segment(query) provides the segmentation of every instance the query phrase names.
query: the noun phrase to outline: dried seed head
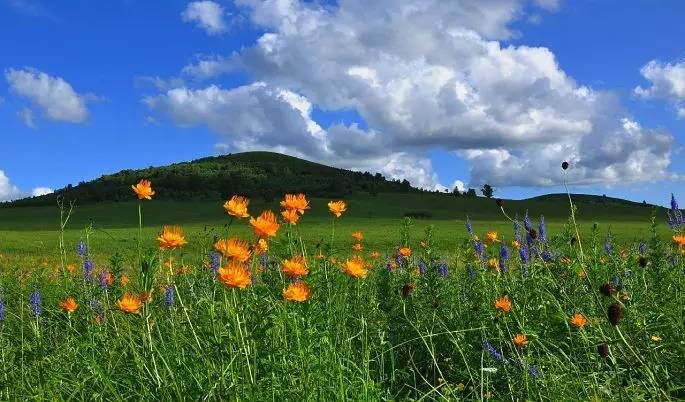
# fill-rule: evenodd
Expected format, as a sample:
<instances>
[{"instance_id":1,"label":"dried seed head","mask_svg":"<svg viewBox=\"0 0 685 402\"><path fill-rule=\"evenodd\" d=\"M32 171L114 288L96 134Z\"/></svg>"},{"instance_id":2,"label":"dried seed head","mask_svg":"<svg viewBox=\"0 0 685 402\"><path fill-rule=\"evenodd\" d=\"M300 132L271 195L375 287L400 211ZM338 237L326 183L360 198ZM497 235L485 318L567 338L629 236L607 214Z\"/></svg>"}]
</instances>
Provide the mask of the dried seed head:
<instances>
[{"instance_id":1,"label":"dried seed head","mask_svg":"<svg viewBox=\"0 0 685 402\"><path fill-rule=\"evenodd\" d=\"M600 356L604 358L608 358L609 354L609 345L605 342L601 344L600 343L597 347L597 350Z\"/></svg>"},{"instance_id":2,"label":"dried seed head","mask_svg":"<svg viewBox=\"0 0 685 402\"><path fill-rule=\"evenodd\" d=\"M501 208L503 205L503 200L499 198L497 198L496 201L496 205Z\"/></svg>"},{"instance_id":3,"label":"dried seed head","mask_svg":"<svg viewBox=\"0 0 685 402\"><path fill-rule=\"evenodd\" d=\"M645 268L648 262L648 258L644 256L640 256L638 260L639 265L640 267Z\"/></svg>"},{"instance_id":4,"label":"dried seed head","mask_svg":"<svg viewBox=\"0 0 685 402\"><path fill-rule=\"evenodd\" d=\"M611 283L606 282L601 285L599 290L603 295L608 297L615 293L617 291L616 290Z\"/></svg>"}]
</instances>

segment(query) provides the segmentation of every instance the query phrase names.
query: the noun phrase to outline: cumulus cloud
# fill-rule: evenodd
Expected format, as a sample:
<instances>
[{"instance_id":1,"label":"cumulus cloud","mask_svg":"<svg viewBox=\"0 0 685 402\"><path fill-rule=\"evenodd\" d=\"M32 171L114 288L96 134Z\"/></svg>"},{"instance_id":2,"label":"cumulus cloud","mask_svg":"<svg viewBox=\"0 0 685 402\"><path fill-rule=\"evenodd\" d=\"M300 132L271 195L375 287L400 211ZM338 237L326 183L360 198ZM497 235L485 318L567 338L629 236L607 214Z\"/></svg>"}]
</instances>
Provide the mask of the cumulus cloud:
<instances>
[{"instance_id":1,"label":"cumulus cloud","mask_svg":"<svg viewBox=\"0 0 685 402\"><path fill-rule=\"evenodd\" d=\"M34 120L33 111L29 108L23 108L23 109L17 112L17 116L22 120L27 127L32 128L36 128Z\"/></svg>"},{"instance_id":2,"label":"cumulus cloud","mask_svg":"<svg viewBox=\"0 0 685 402\"><path fill-rule=\"evenodd\" d=\"M10 183L10 179L5 175L4 171L0 170L0 201L4 201L11 200L17 198L21 195L21 191L15 186Z\"/></svg>"},{"instance_id":3,"label":"cumulus cloud","mask_svg":"<svg viewBox=\"0 0 685 402\"><path fill-rule=\"evenodd\" d=\"M60 77L52 76L33 68L28 67L23 69L15 69L11 68L5 71L5 77L11 89L15 94L28 100L34 108L40 109L49 120L77 123L84 122L88 116L88 111L86 107L86 97L93 97L91 94L84 95L76 93L70 84ZM29 109L30 115L25 108L20 114L25 123L33 122L33 111Z\"/></svg>"},{"instance_id":4,"label":"cumulus cloud","mask_svg":"<svg viewBox=\"0 0 685 402\"><path fill-rule=\"evenodd\" d=\"M516 0L455 1L383 0L374 1L348 0L334 7L291 0L237 0L253 23L264 32L253 45L221 61L240 67L258 79L257 83L228 90L212 85L197 90L182 86L145 99L148 106L183 126L204 125L223 136L222 143L234 150L272 149L355 169L380 171L391 177L407 177L415 186L443 189L430 163L429 150L435 147L455 152L469 162L472 187L487 182L496 186L523 185L549 186L561 183L560 160L572 160L574 168L567 178L574 183L620 183L668 178L672 136L646 128L631 120L613 94L581 85L561 69L553 53L548 48L506 45L499 41L513 36L509 23L522 16L522 3ZM356 110L369 128L338 124L323 129L310 118L313 104L323 110ZM538 5L550 9L558 5L557 1L538 1Z\"/></svg>"},{"instance_id":5,"label":"cumulus cloud","mask_svg":"<svg viewBox=\"0 0 685 402\"><path fill-rule=\"evenodd\" d=\"M223 33L227 31L228 27L224 19L224 10L222 6L214 1L204 0L189 3L186 8L181 14L183 21L188 22L193 22L206 31L210 35L214 35Z\"/></svg>"},{"instance_id":6,"label":"cumulus cloud","mask_svg":"<svg viewBox=\"0 0 685 402\"><path fill-rule=\"evenodd\" d=\"M211 55L207 56L201 56L195 63L185 66L182 71L182 73L197 80L205 80L216 77L229 72L236 70L235 62L230 58L217 55Z\"/></svg>"},{"instance_id":7,"label":"cumulus cloud","mask_svg":"<svg viewBox=\"0 0 685 402\"><path fill-rule=\"evenodd\" d=\"M31 192L31 196L33 197L45 195L53 193L54 191L53 189L46 187L35 187Z\"/></svg>"},{"instance_id":8,"label":"cumulus cloud","mask_svg":"<svg viewBox=\"0 0 685 402\"><path fill-rule=\"evenodd\" d=\"M670 101L674 104L678 118L685 118L685 105L682 104L685 102L685 61L677 63L663 63L654 59L641 68L640 73L651 84L645 88L641 86L635 87L634 92L638 97L646 99L664 99Z\"/></svg>"}]
</instances>

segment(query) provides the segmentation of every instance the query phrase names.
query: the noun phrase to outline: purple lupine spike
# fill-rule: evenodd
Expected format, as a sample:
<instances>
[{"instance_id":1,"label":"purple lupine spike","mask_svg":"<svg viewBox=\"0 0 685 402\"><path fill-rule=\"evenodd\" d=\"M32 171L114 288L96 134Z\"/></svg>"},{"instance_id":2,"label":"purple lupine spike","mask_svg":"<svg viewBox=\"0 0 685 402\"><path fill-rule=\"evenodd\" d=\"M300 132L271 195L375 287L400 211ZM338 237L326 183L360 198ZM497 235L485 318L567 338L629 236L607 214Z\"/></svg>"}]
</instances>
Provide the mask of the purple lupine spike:
<instances>
[{"instance_id":1,"label":"purple lupine spike","mask_svg":"<svg viewBox=\"0 0 685 402\"><path fill-rule=\"evenodd\" d=\"M532 230L532 225L529 218L528 211L526 211L524 218L524 227L527 232L530 232L531 228Z\"/></svg>"},{"instance_id":2,"label":"purple lupine spike","mask_svg":"<svg viewBox=\"0 0 685 402\"><path fill-rule=\"evenodd\" d=\"M544 262L549 262L553 260L553 256L549 249L545 248L541 254L541 258L542 258Z\"/></svg>"},{"instance_id":3,"label":"purple lupine spike","mask_svg":"<svg viewBox=\"0 0 685 402\"><path fill-rule=\"evenodd\" d=\"M168 285L165 289L165 303L168 308L172 307L174 303L174 289L173 285Z\"/></svg>"},{"instance_id":4,"label":"purple lupine spike","mask_svg":"<svg viewBox=\"0 0 685 402\"><path fill-rule=\"evenodd\" d=\"M220 254L215 251L212 250L210 253L210 268L212 272L213 278L216 278L218 270L220 267Z\"/></svg>"},{"instance_id":5,"label":"purple lupine spike","mask_svg":"<svg viewBox=\"0 0 685 402\"><path fill-rule=\"evenodd\" d=\"M87 255L87 247L84 241L82 240L81 239L79 243L77 246L77 254L81 257L86 257Z\"/></svg>"},{"instance_id":6,"label":"purple lupine spike","mask_svg":"<svg viewBox=\"0 0 685 402\"><path fill-rule=\"evenodd\" d=\"M93 272L94 264L92 260L90 259L86 259L83 264L84 274L84 279L86 283L91 284L93 280Z\"/></svg>"},{"instance_id":7,"label":"purple lupine spike","mask_svg":"<svg viewBox=\"0 0 685 402\"><path fill-rule=\"evenodd\" d=\"M611 233L608 233L606 239L604 247L604 249L607 255L611 256L613 252L613 247L611 243L612 237L611 238Z\"/></svg>"},{"instance_id":8,"label":"purple lupine spike","mask_svg":"<svg viewBox=\"0 0 685 402\"><path fill-rule=\"evenodd\" d=\"M503 244L500 249L499 268L502 273L506 273L507 272L507 268L506 263L509 257L509 251L508 247L504 244Z\"/></svg>"},{"instance_id":9,"label":"purple lupine spike","mask_svg":"<svg viewBox=\"0 0 685 402\"><path fill-rule=\"evenodd\" d=\"M419 273L423 276L425 276L426 270L426 266L423 260L420 260L418 264Z\"/></svg>"},{"instance_id":10,"label":"purple lupine spike","mask_svg":"<svg viewBox=\"0 0 685 402\"><path fill-rule=\"evenodd\" d=\"M39 317L42 313L42 300L40 292L36 289L37 290L34 290L30 296L30 300L31 310L34 316Z\"/></svg>"},{"instance_id":11,"label":"purple lupine spike","mask_svg":"<svg viewBox=\"0 0 685 402\"><path fill-rule=\"evenodd\" d=\"M3 321L4 321L5 317L5 307L2 289L0 287L0 326Z\"/></svg>"},{"instance_id":12,"label":"purple lupine spike","mask_svg":"<svg viewBox=\"0 0 685 402\"><path fill-rule=\"evenodd\" d=\"M647 245L643 242L641 242L638 247L639 254L643 256L646 254L647 250Z\"/></svg>"},{"instance_id":13,"label":"purple lupine spike","mask_svg":"<svg viewBox=\"0 0 685 402\"><path fill-rule=\"evenodd\" d=\"M107 272L103 270L99 273L98 277L100 285L102 289L106 294L109 290L109 286L107 282Z\"/></svg>"},{"instance_id":14,"label":"purple lupine spike","mask_svg":"<svg viewBox=\"0 0 685 402\"><path fill-rule=\"evenodd\" d=\"M466 228L468 233L471 237L475 234L473 234L473 230L472 223L469 216L467 214L466 221Z\"/></svg>"},{"instance_id":15,"label":"purple lupine spike","mask_svg":"<svg viewBox=\"0 0 685 402\"><path fill-rule=\"evenodd\" d=\"M516 215L513 221L513 235L515 240L520 241L520 224L518 220L518 216Z\"/></svg>"},{"instance_id":16,"label":"purple lupine spike","mask_svg":"<svg viewBox=\"0 0 685 402\"><path fill-rule=\"evenodd\" d=\"M615 289L616 288L620 288L621 284L621 280L620 275L616 274L614 277L613 281Z\"/></svg>"},{"instance_id":17,"label":"purple lupine spike","mask_svg":"<svg viewBox=\"0 0 685 402\"><path fill-rule=\"evenodd\" d=\"M472 264L468 264L467 267L467 271L469 278L470 281L474 281L476 276L476 273L474 269L471 265Z\"/></svg>"},{"instance_id":18,"label":"purple lupine spike","mask_svg":"<svg viewBox=\"0 0 685 402\"><path fill-rule=\"evenodd\" d=\"M534 366L530 365L527 366L528 371L532 377L536 380L540 379L540 375L538 371Z\"/></svg>"},{"instance_id":19,"label":"purple lupine spike","mask_svg":"<svg viewBox=\"0 0 685 402\"><path fill-rule=\"evenodd\" d=\"M546 225L545 224L544 220L544 216L541 216L540 219L539 227L538 238L541 243L546 243L547 239Z\"/></svg>"},{"instance_id":20,"label":"purple lupine spike","mask_svg":"<svg viewBox=\"0 0 685 402\"><path fill-rule=\"evenodd\" d=\"M484 258L484 246L482 242L483 241L477 240L474 243L474 251L482 258Z\"/></svg>"},{"instance_id":21,"label":"purple lupine spike","mask_svg":"<svg viewBox=\"0 0 685 402\"><path fill-rule=\"evenodd\" d=\"M530 260L528 249L526 245L521 245L519 249L519 256L522 264L524 265L528 265Z\"/></svg>"},{"instance_id":22,"label":"purple lupine spike","mask_svg":"<svg viewBox=\"0 0 685 402\"><path fill-rule=\"evenodd\" d=\"M486 339L483 339L482 344L483 348L490 354L490 356L494 359L499 363L506 364L507 362L506 358L499 352L495 349L493 345Z\"/></svg>"},{"instance_id":23,"label":"purple lupine spike","mask_svg":"<svg viewBox=\"0 0 685 402\"><path fill-rule=\"evenodd\" d=\"M674 211L679 210L679 206L676 199L675 198L673 192L671 195L671 200L670 205L671 203L671 209Z\"/></svg>"},{"instance_id":24,"label":"purple lupine spike","mask_svg":"<svg viewBox=\"0 0 685 402\"><path fill-rule=\"evenodd\" d=\"M448 263L443 261L438 264L438 275L444 278L446 278L448 275Z\"/></svg>"}]
</instances>

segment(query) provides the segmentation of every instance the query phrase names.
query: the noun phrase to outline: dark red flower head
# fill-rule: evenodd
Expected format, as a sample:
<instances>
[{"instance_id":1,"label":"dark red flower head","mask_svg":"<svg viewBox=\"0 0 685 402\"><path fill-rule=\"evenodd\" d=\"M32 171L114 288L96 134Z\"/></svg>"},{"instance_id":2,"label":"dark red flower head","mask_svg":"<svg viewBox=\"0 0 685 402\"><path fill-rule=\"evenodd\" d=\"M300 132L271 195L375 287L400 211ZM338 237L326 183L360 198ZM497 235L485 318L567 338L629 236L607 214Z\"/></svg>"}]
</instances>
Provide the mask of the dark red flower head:
<instances>
[{"instance_id":1,"label":"dark red flower head","mask_svg":"<svg viewBox=\"0 0 685 402\"><path fill-rule=\"evenodd\" d=\"M643 268L645 268L648 262L648 261L647 257L643 256L640 256L638 260L639 266Z\"/></svg>"},{"instance_id":2,"label":"dark red flower head","mask_svg":"<svg viewBox=\"0 0 685 402\"><path fill-rule=\"evenodd\" d=\"M535 240L537 237L537 231L535 229L531 229L529 232L529 234L531 238L531 239Z\"/></svg>"},{"instance_id":3,"label":"dark red flower head","mask_svg":"<svg viewBox=\"0 0 685 402\"><path fill-rule=\"evenodd\" d=\"M405 299L406 298L412 293L415 288L415 284L411 283L406 283L402 288L402 295Z\"/></svg>"},{"instance_id":4,"label":"dark red flower head","mask_svg":"<svg viewBox=\"0 0 685 402\"><path fill-rule=\"evenodd\" d=\"M616 326L619 322L621 318L622 314L621 304L617 302L609 306L607 311L607 315L609 320L612 325Z\"/></svg>"},{"instance_id":5,"label":"dark red flower head","mask_svg":"<svg viewBox=\"0 0 685 402\"><path fill-rule=\"evenodd\" d=\"M609 345L605 342L601 344L600 343L597 347L597 350L600 356L601 356L604 358L608 358L609 354Z\"/></svg>"},{"instance_id":6,"label":"dark red flower head","mask_svg":"<svg viewBox=\"0 0 685 402\"><path fill-rule=\"evenodd\" d=\"M603 295L608 297L615 293L617 291L611 283L606 282L600 286L600 291Z\"/></svg>"},{"instance_id":7,"label":"dark red flower head","mask_svg":"<svg viewBox=\"0 0 685 402\"><path fill-rule=\"evenodd\" d=\"M503 200L499 198L497 198L496 201L497 206L501 208L503 205Z\"/></svg>"},{"instance_id":8,"label":"dark red flower head","mask_svg":"<svg viewBox=\"0 0 685 402\"><path fill-rule=\"evenodd\" d=\"M569 166L569 163L567 161L563 161L565 162L562 162L561 166L563 170L567 170Z\"/></svg>"}]
</instances>

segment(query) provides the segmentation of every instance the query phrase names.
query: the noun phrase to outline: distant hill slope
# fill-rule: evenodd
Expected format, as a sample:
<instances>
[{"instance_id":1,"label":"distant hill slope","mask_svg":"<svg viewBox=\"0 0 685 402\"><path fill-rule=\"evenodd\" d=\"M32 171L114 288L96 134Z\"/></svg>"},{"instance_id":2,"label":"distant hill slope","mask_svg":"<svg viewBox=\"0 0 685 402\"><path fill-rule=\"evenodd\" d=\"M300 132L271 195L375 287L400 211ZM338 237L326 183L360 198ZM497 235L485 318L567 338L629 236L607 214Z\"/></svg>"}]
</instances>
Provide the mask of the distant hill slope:
<instances>
[{"instance_id":1,"label":"distant hill slope","mask_svg":"<svg viewBox=\"0 0 685 402\"><path fill-rule=\"evenodd\" d=\"M279 197L285 192L303 192L312 197L343 197L350 194L405 193L422 191L411 187L408 181L388 180L379 173L357 172L335 168L278 153L266 152L247 152L206 158L164 166L133 170L125 170L74 186L70 185L51 194L18 200L5 205L12 206L29 206L54 205L58 196L75 200L81 205L102 202L131 200L131 185L144 178L152 181L158 200L186 201L191 200L222 200L233 194L240 194L269 201Z\"/></svg>"}]
</instances>

